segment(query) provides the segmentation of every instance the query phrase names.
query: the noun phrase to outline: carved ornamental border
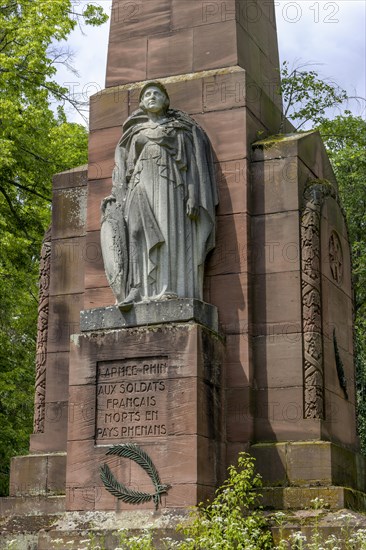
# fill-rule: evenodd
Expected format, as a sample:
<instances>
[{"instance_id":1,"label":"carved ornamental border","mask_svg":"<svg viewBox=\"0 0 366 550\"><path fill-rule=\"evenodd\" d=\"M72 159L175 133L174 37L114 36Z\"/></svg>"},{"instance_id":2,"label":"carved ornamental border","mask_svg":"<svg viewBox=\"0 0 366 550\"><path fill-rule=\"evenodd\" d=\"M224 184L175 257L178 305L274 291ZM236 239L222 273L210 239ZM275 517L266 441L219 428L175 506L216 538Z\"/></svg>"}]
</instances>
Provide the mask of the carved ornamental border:
<instances>
[{"instance_id":1,"label":"carved ornamental border","mask_svg":"<svg viewBox=\"0 0 366 550\"><path fill-rule=\"evenodd\" d=\"M36 356L35 396L34 405L34 420L33 429L34 433L44 433L45 423L45 402L46 380L47 346L49 309L49 294L50 278L51 256L51 233L49 229L45 236L42 244L39 274L39 294L38 317L37 333Z\"/></svg>"},{"instance_id":2,"label":"carved ornamental border","mask_svg":"<svg viewBox=\"0 0 366 550\"><path fill-rule=\"evenodd\" d=\"M331 183L325 180L313 180L308 183L304 191L303 200L303 206L301 214L301 269L303 342L304 356L304 419L324 419L324 361L322 331L321 275L321 211L326 198L331 197L338 201L337 193Z\"/></svg>"}]
</instances>

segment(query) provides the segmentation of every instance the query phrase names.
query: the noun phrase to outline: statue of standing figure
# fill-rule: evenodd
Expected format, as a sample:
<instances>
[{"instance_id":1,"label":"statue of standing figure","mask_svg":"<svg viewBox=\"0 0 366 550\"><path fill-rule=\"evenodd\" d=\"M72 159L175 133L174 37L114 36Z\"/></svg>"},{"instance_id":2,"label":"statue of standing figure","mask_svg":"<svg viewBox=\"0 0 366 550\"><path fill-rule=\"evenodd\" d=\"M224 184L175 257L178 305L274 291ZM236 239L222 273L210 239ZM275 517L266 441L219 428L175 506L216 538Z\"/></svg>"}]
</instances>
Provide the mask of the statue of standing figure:
<instances>
[{"instance_id":1,"label":"statue of standing figure","mask_svg":"<svg viewBox=\"0 0 366 550\"><path fill-rule=\"evenodd\" d=\"M102 201L101 243L106 275L121 310L127 311L136 303L143 301L162 300L176 298L196 298L202 300L205 257L215 245L215 208L218 203L212 149L206 134L188 115L180 111L169 108L170 100L165 88L160 82L150 82L143 87L140 94L140 108L129 117L123 126L122 137L116 146L112 193Z\"/></svg>"}]
</instances>

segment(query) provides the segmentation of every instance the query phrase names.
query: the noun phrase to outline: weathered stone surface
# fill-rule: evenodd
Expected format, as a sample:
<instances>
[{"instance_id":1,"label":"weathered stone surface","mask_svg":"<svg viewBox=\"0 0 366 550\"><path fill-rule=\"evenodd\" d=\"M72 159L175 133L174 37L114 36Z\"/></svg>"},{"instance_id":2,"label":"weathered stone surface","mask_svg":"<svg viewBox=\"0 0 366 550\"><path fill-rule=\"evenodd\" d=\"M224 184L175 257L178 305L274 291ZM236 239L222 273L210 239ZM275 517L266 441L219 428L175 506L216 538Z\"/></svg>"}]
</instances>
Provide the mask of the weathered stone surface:
<instances>
[{"instance_id":1,"label":"weathered stone surface","mask_svg":"<svg viewBox=\"0 0 366 550\"><path fill-rule=\"evenodd\" d=\"M81 312L81 331L84 332L96 330L103 330L137 326L146 326L169 322L174 323L191 321L195 321L218 332L218 328L217 309L212 305L193 299L173 299L171 300L141 303L135 304L134 308L128 312L122 311L117 306L113 306L106 308L97 308Z\"/></svg>"},{"instance_id":2,"label":"weathered stone surface","mask_svg":"<svg viewBox=\"0 0 366 550\"><path fill-rule=\"evenodd\" d=\"M81 236L85 234L86 207L87 193L87 189L83 186L78 187L69 187L62 189L54 190L53 198L52 223L52 238L57 239L70 237Z\"/></svg>"},{"instance_id":3,"label":"weathered stone surface","mask_svg":"<svg viewBox=\"0 0 366 550\"><path fill-rule=\"evenodd\" d=\"M283 443L260 443L251 446L250 451L256 458L256 465L263 478L264 487L272 486L297 487L297 488L326 486L342 486L357 491L365 491L365 481L363 477L358 476L359 462L365 463L365 458L349 449L330 442L317 440L319 441L303 441ZM301 500L295 507L301 506Z\"/></svg>"},{"instance_id":4,"label":"weathered stone surface","mask_svg":"<svg viewBox=\"0 0 366 550\"><path fill-rule=\"evenodd\" d=\"M52 454L34 455L14 457L12 460L10 482L9 493L11 497L30 496L34 497L47 495L48 496L61 494L65 492L66 469L66 453Z\"/></svg>"},{"instance_id":5,"label":"weathered stone surface","mask_svg":"<svg viewBox=\"0 0 366 550\"><path fill-rule=\"evenodd\" d=\"M106 446L133 441L142 447L149 455L158 469L163 483L169 483L172 487L164 498L164 507L183 507L194 503L208 492L213 492L224 465L222 440L223 434L221 383L222 341L210 331L198 325L170 323L158 326L90 332L75 336L73 340L70 376L70 399L68 443L67 496L68 510L115 510L116 500L105 488L99 474L99 466L106 462L119 480L149 493L153 488L143 469L132 461L114 456L106 457ZM130 509L131 504L119 503L119 509ZM152 502L142 505L149 510L154 506Z\"/></svg>"},{"instance_id":6,"label":"weathered stone surface","mask_svg":"<svg viewBox=\"0 0 366 550\"><path fill-rule=\"evenodd\" d=\"M69 188L80 187L86 186L88 182L87 175L88 165L84 165L79 167L78 167L55 175L53 179L53 188L56 192L56 190Z\"/></svg>"},{"instance_id":7,"label":"weathered stone surface","mask_svg":"<svg viewBox=\"0 0 366 550\"><path fill-rule=\"evenodd\" d=\"M148 300L162 300L173 297L202 299L205 257L215 247L215 210L218 200L211 145L206 135L193 119L186 114L170 107L170 98L163 84L156 82L146 84L139 93L140 108L125 122L121 139L117 143L115 151L115 166L112 177L113 185L111 194L102 201L101 244L106 275L118 303L127 311L135 303Z\"/></svg>"}]
</instances>

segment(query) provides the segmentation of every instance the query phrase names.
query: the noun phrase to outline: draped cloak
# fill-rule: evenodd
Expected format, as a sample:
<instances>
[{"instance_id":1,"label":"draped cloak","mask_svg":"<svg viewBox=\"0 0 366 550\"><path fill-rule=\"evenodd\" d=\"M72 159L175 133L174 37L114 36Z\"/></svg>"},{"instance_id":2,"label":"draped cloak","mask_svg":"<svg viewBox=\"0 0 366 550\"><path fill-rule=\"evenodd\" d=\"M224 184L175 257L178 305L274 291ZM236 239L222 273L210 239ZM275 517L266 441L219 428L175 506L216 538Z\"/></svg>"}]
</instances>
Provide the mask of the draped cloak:
<instances>
[{"instance_id":1,"label":"draped cloak","mask_svg":"<svg viewBox=\"0 0 366 550\"><path fill-rule=\"evenodd\" d=\"M143 300L159 299L173 296L202 299L204 264L207 254L215 246L215 207L218 202L211 145L205 133L187 114L170 108L163 121L152 122L140 108L124 123L122 136L116 148L112 195L115 199L115 206L107 209L103 218L105 241L113 239L114 257L109 275L106 261L106 272L118 301L136 288ZM189 186L193 193L199 216L193 220L187 215L187 202L189 198ZM108 223L113 225L113 231L108 231ZM111 282L113 278L117 293Z\"/></svg>"}]
</instances>

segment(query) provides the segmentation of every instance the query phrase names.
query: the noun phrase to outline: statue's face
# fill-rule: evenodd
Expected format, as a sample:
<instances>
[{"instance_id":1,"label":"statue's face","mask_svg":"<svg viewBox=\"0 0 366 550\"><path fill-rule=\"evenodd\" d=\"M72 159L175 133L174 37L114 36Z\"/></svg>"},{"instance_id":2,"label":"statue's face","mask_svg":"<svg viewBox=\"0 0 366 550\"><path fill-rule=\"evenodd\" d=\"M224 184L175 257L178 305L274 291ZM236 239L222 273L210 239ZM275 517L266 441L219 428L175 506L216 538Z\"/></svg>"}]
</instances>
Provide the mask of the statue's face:
<instances>
[{"instance_id":1,"label":"statue's face","mask_svg":"<svg viewBox=\"0 0 366 550\"><path fill-rule=\"evenodd\" d=\"M166 100L167 99L164 93L159 88L155 86L151 86L146 89L142 97L141 102L144 107L146 111L154 113L160 113L165 110Z\"/></svg>"}]
</instances>

